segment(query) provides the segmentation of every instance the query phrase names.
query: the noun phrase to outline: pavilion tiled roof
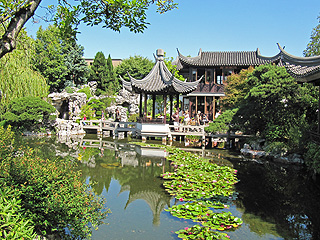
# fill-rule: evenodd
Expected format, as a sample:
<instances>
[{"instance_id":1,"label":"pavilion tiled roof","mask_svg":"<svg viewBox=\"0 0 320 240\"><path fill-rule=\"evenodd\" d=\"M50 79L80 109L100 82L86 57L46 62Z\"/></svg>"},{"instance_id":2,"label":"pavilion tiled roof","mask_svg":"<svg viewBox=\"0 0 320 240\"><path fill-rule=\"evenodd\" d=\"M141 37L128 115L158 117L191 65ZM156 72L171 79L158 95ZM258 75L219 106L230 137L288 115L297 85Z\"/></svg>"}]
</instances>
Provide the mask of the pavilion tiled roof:
<instances>
[{"instance_id":1,"label":"pavilion tiled roof","mask_svg":"<svg viewBox=\"0 0 320 240\"><path fill-rule=\"evenodd\" d=\"M179 70L183 68L183 65L198 67L206 67L227 66L255 66L279 61L280 57L279 53L277 56L270 57L266 57L261 55L259 49L255 51L237 51L215 52L204 52L200 49L198 56L194 57L187 57L183 55L178 51L178 57L176 61L175 59L175 64Z\"/></svg>"},{"instance_id":2,"label":"pavilion tiled roof","mask_svg":"<svg viewBox=\"0 0 320 240\"><path fill-rule=\"evenodd\" d=\"M302 82L306 82L315 81L315 80L320 81L320 56L310 57L300 57L294 56L288 53L278 44L278 46L280 50L281 56L281 60L283 63L289 74L296 78L300 79Z\"/></svg>"},{"instance_id":3,"label":"pavilion tiled roof","mask_svg":"<svg viewBox=\"0 0 320 240\"><path fill-rule=\"evenodd\" d=\"M160 56L156 57L155 56L156 62L153 68L145 78L139 80L134 78L128 73L129 78L130 82L126 81L120 76L124 88L129 91L144 92L149 94L153 94L163 93L172 94L179 93L186 94L191 92L197 88L198 84L201 80L201 79L191 82L182 81L174 77L174 74L169 71L163 60L163 55L158 55Z\"/></svg>"}]
</instances>

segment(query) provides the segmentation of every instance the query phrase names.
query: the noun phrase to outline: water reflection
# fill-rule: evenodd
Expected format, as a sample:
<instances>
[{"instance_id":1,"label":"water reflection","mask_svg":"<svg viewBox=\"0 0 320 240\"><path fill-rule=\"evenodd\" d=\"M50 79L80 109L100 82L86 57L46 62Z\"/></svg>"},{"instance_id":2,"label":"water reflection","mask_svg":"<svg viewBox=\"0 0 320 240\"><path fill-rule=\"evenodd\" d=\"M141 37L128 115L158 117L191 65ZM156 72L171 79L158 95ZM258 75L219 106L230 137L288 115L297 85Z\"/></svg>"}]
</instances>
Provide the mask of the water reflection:
<instances>
[{"instance_id":1,"label":"water reflection","mask_svg":"<svg viewBox=\"0 0 320 240\"><path fill-rule=\"evenodd\" d=\"M162 189L162 180L158 176L165 171L170 170L170 166L165 160L165 152L161 150L142 148L124 141L115 141L111 139L101 139L76 136L72 138L31 138L17 139L18 143L25 144L40 149L39 153L45 157L68 157L72 160L78 162L85 180L95 182L94 191L107 197L107 205L113 212L106 221L111 225L101 227L99 231L94 233L93 239L178 239L173 232L195 224L191 222L175 218L162 210L173 203L173 199ZM306 172L302 168L277 164L246 160L227 150L216 150L205 151L201 149L196 149L196 153L207 158L220 165L228 165L238 170L239 183L235 186L239 197L233 201L229 210L234 215L242 218L244 223L240 228L232 232L228 232L232 239L320 239L320 191L318 186L308 179Z\"/></svg>"},{"instance_id":2,"label":"water reflection","mask_svg":"<svg viewBox=\"0 0 320 240\"><path fill-rule=\"evenodd\" d=\"M80 168L85 179L90 178L90 180L96 183L93 187L98 194L102 194L104 189L108 191L112 179L117 180L121 186L119 194L129 190L129 196L125 205L125 209L133 202L137 200L144 200L148 205L153 214L153 225L160 225L160 214L166 206L170 206L171 197L166 193L162 187L163 180L159 178L160 174L171 166L166 166L165 156L166 152L163 150L142 148L133 144L119 142L99 141L88 139L82 139L78 158L81 163Z\"/></svg>"}]
</instances>

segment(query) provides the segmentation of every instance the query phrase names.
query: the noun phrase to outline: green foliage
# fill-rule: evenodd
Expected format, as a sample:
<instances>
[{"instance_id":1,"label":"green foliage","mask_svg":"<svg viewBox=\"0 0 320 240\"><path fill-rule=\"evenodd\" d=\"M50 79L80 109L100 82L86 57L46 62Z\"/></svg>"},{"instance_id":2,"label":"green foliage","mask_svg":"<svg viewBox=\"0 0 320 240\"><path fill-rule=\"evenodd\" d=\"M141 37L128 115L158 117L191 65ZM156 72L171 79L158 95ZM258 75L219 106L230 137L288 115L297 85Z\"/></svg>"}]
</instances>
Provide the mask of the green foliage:
<instances>
[{"instance_id":1,"label":"green foliage","mask_svg":"<svg viewBox=\"0 0 320 240\"><path fill-rule=\"evenodd\" d=\"M253 72L254 68L252 67L247 68L249 69L242 69L239 74L233 74L227 77L227 83L225 87L225 91L226 97L223 98L223 107L229 109L230 109L234 108L238 106L243 102L244 98L249 91L250 87L247 82L248 75L249 75Z\"/></svg>"},{"instance_id":2,"label":"green foliage","mask_svg":"<svg viewBox=\"0 0 320 240\"><path fill-rule=\"evenodd\" d=\"M320 172L320 147L318 144L311 142L307 144L307 150L305 154L304 155L304 159L307 166L311 171L316 173L319 174Z\"/></svg>"},{"instance_id":3,"label":"green foliage","mask_svg":"<svg viewBox=\"0 0 320 240\"><path fill-rule=\"evenodd\" d=\"M48 92L48 86L43 76L37 72L33 70L33 66L31 61L35 54L34 45L34 40L27 36L26 32L22 30L17 41L17 45L16 50L6 55L0 59L0 90L2 93L0 97L0 115L4 113L7 109L9 103L15 98L27 96L42 97L47 96ZM0 29L0 35L4 34Z\"/></svg>"},{"instance_id":4,"label":"green foliage","mask_svg":"<svg viewBox=\"0 0 320 240\"><path fill-rule=\"evenodd\" d=\"M308 57L312 56L316 56L320 55L320 16L318 16L318 18L319 24L314 28L313 29L311 34L310 41L307 46L306 50L303 51L304 55L304 56Z\"/></svg>"},{"instance_id":5,"label":"green foliage","mask_svg":"<svg viewBox=\"0 0 320 240\"><path fill-rule=\"evenodd\" d=\"M238 110L237 108L234 109L225 111L215 119L214 119L212 123L211 124L210 122L208 127L205 127L205 131L208 133L223 133L227 132L230 128L230 124L234 116Z\"/></svg>"},{"instance_id":6,"label":"green foliage","mask_svg":"<svg viewBox=\"0 0 320 240\"><path fill-rule=\"evenodd\" d=\"M1 189L9 187L13 189L15 196L19 196L21 200L21 211L25 212L25 216L33 222L36 232L42 235L54 234L58 237L65 239L87 239L92 233L91 225L95 228L100 225L108 212L104 208L104 200L96 195L90 190L90 186L83 183L80 176L80 172L76 171L76 164L68 159L42 159L37 156L37 151L30 149L15 148L14 152L16 156L9 158L4 158L0 165L0 179L3 180ZM4 136L0 135L1 140Z\"/></svg>"},{"instance_id":7,"label":"green foliage","mask_svg":"<svg viewBox=\"0 0 320 240\"><path fill-rule=\"evenodd\" d=\"M102 111L104 111L106 107L104 102L103 102L99 99L91 99L87 104L91 109L95 111L96 117L100 117L101 118Z\"/></svg>"},{"instance_id":8,"label":"green foliage","mask_svg":"<svg viewBox=\"0 0 320 240\"><path fill-rule=\"evenodd\" d=\"M9 157L12 151L13 146L14 142L14 134L11 130L11 126L10 125L6 128L5 128L2 126L0 126L0 163L5 159Z\"/></svg>"},{"instance_id":9,"label":"green foliage","mask_svg":"<svg viewBox=\"0 0 320 240\"><path fill-rule=\"evenodd\" d=\"M177 4L172 1L174 0L165 0L147 1L143 0L131 1L123 0L103 2L103 3L85 0L81 0L80 3L81 8L81 12L85 15L81 20L87 24L91 26L101 24L105 28L109 28L115 31L120 31L121 27L126 27L131 31L136 33L144 31L149 23L146 20L146 11L150 5L156 3L158 8L158 12L163 13L177 7Z\"/></svg>"},{"instance_id":10,"label":"green foliage","mask_svg":"<svg viewBox=\"0 0 320 240\"><path fill-rule=\"evenodd\" d=\"M132 55L130 58L126 59L123 60L119 66L117 66L115 70L118 77L119 75L125 80L129 81L129 78L127 74L128 73L133 77L137 79L141 79L145 77L150 72L154 65L154 64L150 59L142 57L143 56L136 56L132 57Z\"/></svg>"},{"instance_id":11,"label":"green foliage","mask_svg":"<svg viewBox=\"0 0 320 240\"><path fill-rule=\"evenodd\" d=\"M128 121L129 122L137 122L137 117L138 119L139 114L131 114L130 116L129 114Z\"/></svg>"},{"instance_id":12,"label":"green foliage","mask_svg":"<svg viewBox=\"0 0 320 240\"><path fill-rule=\"evenodd\" d=\"M31 240L36 239L36 235L34 231L33 223L29 220L21 210L21 200L19 194L15 192L12 188L4 186L1 180L0 183L0 210L1 208L0 217L0 239L26 239Z\"/></svg>"},{"instance_id":13,"label":"green foliage","mask_svg":"<svg viewBox=\"0 0 320 240\"><path fill-rule=\"evenodd\" d=\"M64 48L65 55L64 58L64 63L67 68L67 72L65 86L67 81L71 81L74 85L80 85L86 83L89 72L89 68L86 62L83 57L84 53L84 47L79 45L75 43L68 43Z\"/></svg>"},{"instance_id":14,"label":"green foliage","mask_svg":"<svg viewBox=\"0 0 320 240\"><path fill-rule=\"evenodd\" d=\"M84 48L71 39L66 39L61 33L58 27L51 25L49 25L47 29L42 29L41 25L37 33L37 37L35 43L35 47L37 55L34 59L33 62L35 69L39 71L45 78L50 87L50 92L63 90L70 82L74 85L78 85L86 82L89 69L83 57L83 52Z\"/></svg>"},{"instance_id":15,"label":"green foliage","mask_svg":"<svg viewBox=\"0 0 320 240\"><path fill-rule=\"evenodd\" d=\"M47 29L43 29L41 26L37 32L37 38L36 36L35 46L37 57L34 58L34 65L35 69L41 73L45 77L50 88L50 92L56 91L60 91L64 88L68 69L65 63L65 59L63 45L63 41L60 37L58 28L54 26L50 25Z\"/></svg>"},{"instance_id":16,"label":"green foliage","mask_svg":"<svg viewBox=\"0 0 320 240\"><path fill-rule=\"evenodd\" d=\"M99 100L105 104L105 107L109 107L115 103L115 98L113 97L105 97L107 98L103 98Z\"/></svg>"},{"instance_id":17,"label":"green foliage","mask_svg":"<svg viewBox=\"0 0 320 240\"><path fill-rule=\"evenodd\" d=\"M66 87L65 90L67 93L74 93L75 90L71 87Z\"/></svg>"},{"instance_id":18,"label":"green foliage","mask_svg":"<svg viewBox=\"0 0 320 240\"><path fill-rule=\"evenodd\" d=\"M274 142L282 142L290 145L292 149L299 147L293 143L297 143L297 136L293 130L297 127L301 129L315 121L315 114L317 107L317 93L316 88L308 84L298 85L296 82L286 71L284 67L280 67L273 65L263 65L256 68L252 73L248 75L246 82L250 89L240 103L238 112L233 119L232 123L240 127L242 131L265 138L269 143Z\"/></svg>"},{"instance_id":19,"label":"green foliage","mask_svg":"<svg viewBox=\"0 0 320 240\"><path fill-rule=\"evenodd\" d=\"M104 91L105 90L105 86L107 79L107 64L105 56L103 53L104 52L97 52L95 56L91 67L90 76L90 81L96 81L98 84L97 88Z\"/></svg>"},{"instance_id":20,"label":"green foliage","mask_svg":"<svg viewBox=\"0 0 320 240\"><path fill-rule=\"evenodd\" d=\"M174 77L182 81L184 81L185 80L183 76L178 73L179 71L177 70L177 66L172 64L173 59L172 56L169 60L169 58L165 58L164 61L169 71L174 74Z\"/></svg>"},{"instance_id":21,"label":"green foliage","mask_svg":"<svg viewBox=\"0 0 320 240\"><path fill-rule=\"evenodd\" d=\"M202 226L196 225L191 228L186 228L176 232L179 238L188 239L228 239L226 234L214 230L222 231L239 227L242 223L241 219L233 216L230 212L215 213L211 209L227 208L230 207L226 203L232 199L233 191L233 186L237 181L236 175L237 171L231 168L210 163L199 157L191 153L177 149L167 148L167 151L171 153L167 158L175 168L173 172L166 172L160 176L167 180L163 184L166 190L178 200L181 202L189 201L181 205L174 205L168 209L172 215L180 218L191 219L196 222L201 222Z\"/></svg>"},{"instance_id":22,"label":"green foliage","mask_svg":"<svg viewBox=\"0 0 320 240\"><path fill-rule=\"evenodd\" d=\"M84 88L83 88L79 90L78 91L78 92L82 92L86 94L88 100L89 99L92 97L90 89L90 87L86 87Z\"/></svg>"},{"instance_id":23,"label":"green foliage","mask_svg":"<svg viewBox=\"0 0 320 240\"><path fill-rule=\"evenodd\" d=\"M12 126L17 129L35 129L40 128L41 125L49 123L48 122L50 114L55 112L55 108L50 104L38 97L22 97L13 100L8 107L8 111L3 115L3 119Z\"/></svg>"}]
</instances>

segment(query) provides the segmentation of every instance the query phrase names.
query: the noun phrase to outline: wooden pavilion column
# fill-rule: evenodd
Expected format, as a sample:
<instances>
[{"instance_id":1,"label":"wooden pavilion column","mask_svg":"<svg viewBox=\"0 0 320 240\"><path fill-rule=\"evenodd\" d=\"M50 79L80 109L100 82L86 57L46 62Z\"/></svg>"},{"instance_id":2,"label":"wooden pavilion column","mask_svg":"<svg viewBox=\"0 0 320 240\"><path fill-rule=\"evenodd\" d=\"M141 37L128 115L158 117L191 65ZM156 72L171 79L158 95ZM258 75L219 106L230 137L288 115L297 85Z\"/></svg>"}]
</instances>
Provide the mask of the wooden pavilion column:
<instances>
[{"instance_id":1,"label":"wooden pavilion column","mask_svg":"<svg viewBox=\"0 0 320 240\"><path fill-rule=\"evenodd\" d=\"M142 98L142 93L140 93L140 103L139 112L139 116L140 118L143 117L142 114L142 105L143 107Z\"/></svg>"},{"instance_id":2,"label":"wooden pavilion column","mask_svg":"<svg viewBox=\"0 0 320 240\"><path fill-rule=\"evenodd\" d=\"M197 114L198 110L198 96L196 96L196 103L195 114Z\"/></svg>"},{"instance_id":3,"label":"wooden pavilion column","mask_svg":"<svg viewBox=\"0 0 320 240\"><path fill-rule=\"evenodd\" d=\"M156 96L154 93L152 96L153 104L152 109L153 107L152 112L152 118L155 119L155 110Z\"/></svg>"},{"instance_id":4,"label":"wooden pavilion column","mask_svg":"<svg viewBox=\"0 0 320 240\"><path fill-rule=\"evenodd\" d=\"M216 115L215 111L216 111L215 107L216 103L215 105L216 101L216 97L214 95L212 103L213 115L213 119L215 119L215 115Z\"/></svg>"},{"instance_id":5,"label":"wooden pavilion column","mask_svg":"<svg viewBox=\"0 0 320 240\"><path fill-rule=\"evenodd\" d=\"M189 99L189 105L188 110L189 116L191 119L192 115L192 111L191 113L192 106L191 97L187 98Z\"/></svg>"},{"instance_id":6,"label":"wooden pavilion column","mask_svg":"<svg viewBox=\"0 0 320 240\"><path fill-rule=\"evenodd\" d=\"M319 88L319 93L318 108L318 126L317 133L320 134L320 85Z\"/></svg>"},{"instance_id":7,"label":"wooden pavilion column","mask_svg":"<svg viewBox=\"0 0 320 240\"><path fill-rule=\"evenodd\" d=\"M179 94L176 95L177 101L177 111L180 112L180 105L179 98Z\"/></svg>"},{"instance_id":8,"label":"wooden pavilion column","mask_svg":"<svg viewBox=\"0 0 320 240\"><path fill-rule=\"evenodd\" d=\"M144 116L148 117L147 116L147 93L145 93L145 97L144 110Z\"/></svg>"},{"instance_id":9,"label":"wooden pavilion column","mask_svg":"<svg viewBox=\"0 0 320 240\"><path fill-rule=\"evenodd\" d=\"M170 95L170 119L172 119L172 115L173 105L173 97L174 96Z\"/></svg>"},{"instance_id":10,"label":"wooden pavilion column","mask_svg":"<svg viewBox=\"0 0 320 240\"><path fill-rule=\"evenodd\" d=\"M204 112L206 116L208 116L207 105L207 96L204 96Z\"/></svg>"},{"instance_id":11,"label":"wooden pavilion column","mask_svg":"<svg viewBox=\"0 0 320 240\"><path fill-rule=\"evenodd\" d=\"M166 124L166 110L167 100L167 96L168 95L164 94L164 124Z\"/></svg>"}]
</instances>

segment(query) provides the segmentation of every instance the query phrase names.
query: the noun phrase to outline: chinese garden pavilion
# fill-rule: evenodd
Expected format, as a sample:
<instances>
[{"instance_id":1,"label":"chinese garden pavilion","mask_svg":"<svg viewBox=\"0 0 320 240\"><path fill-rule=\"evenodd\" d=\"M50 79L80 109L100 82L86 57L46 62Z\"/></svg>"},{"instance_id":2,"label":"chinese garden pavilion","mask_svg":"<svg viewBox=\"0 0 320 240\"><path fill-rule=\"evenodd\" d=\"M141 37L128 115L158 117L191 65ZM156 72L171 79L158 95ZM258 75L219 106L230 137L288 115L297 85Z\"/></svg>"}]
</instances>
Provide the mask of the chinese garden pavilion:
<instances>
[{"instance_id":1,"label":"chinese garden pavilion","mask_svg":"<svg viewBox=\"0 0 320 240\"><path fill-rule=\"evenodd\" d=\"M167 103L166 101L168 95L170 98L170 118L172 114L173 97L175 96L177 100L177 108L179 112L179 94L188 94L196 89L201 79L191 82L182 81L174 77L174 74L169 71L164 61L164 51L161 49L157 49L157 56L154 56L156 61L155 65L147 76L139 80L134 78L128 73L130 81L126 81L120 76L123 86L128 91L140 94L140 101L139 116L141 117L146 116L147 108L147 101L148 95L152 96L153 103L152 118L155 119L155 103L156 95L163 95L164 99L164 110L163 114L164 118L164 123L166 123L166 114L167 110L166 107ZM144 114L142 114L142 99L143 95L145 100L144 107Z\"/></svg>"},{"instance_id":2,"label":"chinese garden pavilion","mask_svg":"<svg viewBox=\"0 0 320 240\"><path fill-rule=\"evenodd\" d=\"M188 109L192 117L196 112L200 111L204 113L208 116L209 120L214 120L216 112L219 112L220 108L220 99L225 96L224 90L226 82L228 76L234 73L239 73L242 69L246 69L252 66L257 66L270 63L278 63L280 59L280 54L275 55L277 56L268 57L261 55L259 49L252 51L203 51L201 49L196 57L188 57L181 54L179 50L177 59L172 63L176 65L179 72L188 82L193 82L200 76L205 76L198 85L197 89L190 93L183 95L183 106L184 110Z\"/></svg>"},{"instance_id":3,"label":"chinese garden pavilion","mask_svg":"<svg viewBox=\"0 0 320 240\"><path fill-rule=\"evenodd\" d=\"M280 51L282 64L284 65L288 73L292 76L297 79L298 82L303 83L310 83L316 86L319 86L319 107L317 108L320 109L320 56L308 57L300 57L294 56L288 53L278 44ZM320 111L318 110L318 126L317 133L320 134Z\"/></svg>"}]
</instances>

